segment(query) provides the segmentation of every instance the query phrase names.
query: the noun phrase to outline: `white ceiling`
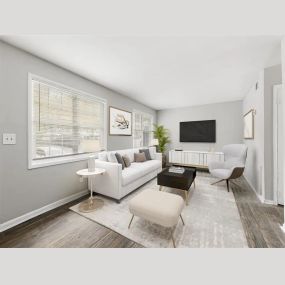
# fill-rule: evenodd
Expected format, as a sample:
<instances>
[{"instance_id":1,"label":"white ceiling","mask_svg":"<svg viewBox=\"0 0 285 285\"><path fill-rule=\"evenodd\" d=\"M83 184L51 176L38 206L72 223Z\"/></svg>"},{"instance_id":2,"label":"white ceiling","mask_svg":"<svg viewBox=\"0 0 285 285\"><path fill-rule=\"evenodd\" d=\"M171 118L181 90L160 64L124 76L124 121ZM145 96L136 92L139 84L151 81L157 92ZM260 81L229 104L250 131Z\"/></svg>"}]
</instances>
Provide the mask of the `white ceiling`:
<instances>
[{"instance_id":1,"label":"white ceiling","mask_svg":"<svg viewBox=\"0 0 285 285\"><path fill-rule=\"evenodd\" d=\"M157 110L163 109L230 101L242 99L256 79L261 68L280 63L281 59L280 51L281 37L273 36L239 37L99 37L88 35L27 35L23 36L1 36L0 39L25 50L42 58L119 92Z\"/></svg>"}]
</instances>

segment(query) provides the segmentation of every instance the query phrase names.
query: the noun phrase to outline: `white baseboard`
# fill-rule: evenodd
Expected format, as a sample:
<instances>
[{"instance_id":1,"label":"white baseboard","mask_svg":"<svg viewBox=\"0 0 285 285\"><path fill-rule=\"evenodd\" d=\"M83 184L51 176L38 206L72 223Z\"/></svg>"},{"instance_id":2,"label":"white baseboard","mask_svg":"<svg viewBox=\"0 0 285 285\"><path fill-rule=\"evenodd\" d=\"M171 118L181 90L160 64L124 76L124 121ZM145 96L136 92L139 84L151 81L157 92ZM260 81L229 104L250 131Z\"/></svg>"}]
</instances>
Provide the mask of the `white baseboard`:
<instances>
[{"instance_id":1,"label":"white baseboard","mask_svg":"<svg viewBox=\"0 0 285 285\"><path fill-rule=\"evenodd\" d=\"M271 205L276 205L276 204L273 200L269 200L264 198L263 195L258 194L256 190L245 175L243 175L245 179L249 185L250 187L256 195L261 202L262 203L268 204Z\"/></svg>"},{"instance_id":2,"label":"white baseboard","mask_svg":"<svg viewBox=\"0 0 285 285\"><path fill-rule=\"evenodd\" d=\"M262 203L264 203L265 200L263 196L257 193L256 189L255 189L249 180L245 175L243 175L245 179L249 185L252 190L256 195L261 202Z\"/></svg>"},{"instance_id":3,"label":"white baseboard","mask_svg":"<svg viewBox=\"0 0 285 285\"><path fill-rule=\"evenodd\" d=\"M80 192L69 196L57 201L45 206L25 214L16 218L10 220L1 224L0 225L0 232L2 232L26 221L58 207L77 199L85 195L90 192L88 190L84 190Z\"/></svg>"},{"instance_id":4,"label":"white baseboard","mask_svg":"<svg viewBox=\"0 0 285 285\"><path fill-rule=\"evenodd\" d=\"M265 204L274 205L278 205L272 200L265 199L264 202Z\"/></svg>"}]
</instances>

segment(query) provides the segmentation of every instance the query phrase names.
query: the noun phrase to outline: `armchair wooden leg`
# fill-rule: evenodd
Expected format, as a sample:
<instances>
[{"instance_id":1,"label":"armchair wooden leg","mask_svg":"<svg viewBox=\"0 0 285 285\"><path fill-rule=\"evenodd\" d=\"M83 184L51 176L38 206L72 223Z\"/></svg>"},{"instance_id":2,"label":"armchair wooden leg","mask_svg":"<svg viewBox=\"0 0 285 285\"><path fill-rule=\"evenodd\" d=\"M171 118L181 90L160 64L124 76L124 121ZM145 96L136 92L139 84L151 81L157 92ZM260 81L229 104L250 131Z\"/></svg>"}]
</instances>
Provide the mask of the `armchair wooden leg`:
<instances>
[{"instance_id":1,"label":"armchair wooden leg","mask_svg":"<svg viewBox=\"0 0 285 285\"><path fill-rule=\"evenodd\" d=\"M214 185L220 182L224 181L224 179L220 179L222 180L219 180L213 183L210 184L213 185Z\"/></svg>"},{"instance_id":2,"label":"armchair wooden leg","mask_svg":"<svg viewBox=\"0 0 285 285\"><path fill-rule=\"evenodd\" d=\"M227 189L229 193L229 180L227 179L226 181L227 185Z\"/></svg>"}]
</instances>

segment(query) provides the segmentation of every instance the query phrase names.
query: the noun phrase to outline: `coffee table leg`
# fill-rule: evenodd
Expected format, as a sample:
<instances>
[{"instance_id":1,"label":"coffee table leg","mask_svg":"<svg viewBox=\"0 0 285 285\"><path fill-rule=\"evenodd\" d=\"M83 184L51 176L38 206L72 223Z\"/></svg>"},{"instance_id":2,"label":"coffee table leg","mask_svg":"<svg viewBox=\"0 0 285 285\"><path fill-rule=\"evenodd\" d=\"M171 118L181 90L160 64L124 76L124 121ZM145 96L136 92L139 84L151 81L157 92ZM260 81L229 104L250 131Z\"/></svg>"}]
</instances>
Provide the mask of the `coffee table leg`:
<instances>
[{"instance_id":1,"label":"coffee table leg","mask_svg":"<svg viewBox=\"0 0 285 285\"><path fill-rule=\"evenodd\" d=\"M185 202L187 206L188 204L188 191L184 191L185 193Z\"/></svg>"},{"instance_id":2,"label":"coffee table leg","mask_svg":"<svg viewBox=\"0 0 285 285\"><path fill-rule=\"evenodd\" d=\"M194 188L196 188L195 181L195 180L194 178L193 185L194 183Z\"/></svg>"}]
</instances>

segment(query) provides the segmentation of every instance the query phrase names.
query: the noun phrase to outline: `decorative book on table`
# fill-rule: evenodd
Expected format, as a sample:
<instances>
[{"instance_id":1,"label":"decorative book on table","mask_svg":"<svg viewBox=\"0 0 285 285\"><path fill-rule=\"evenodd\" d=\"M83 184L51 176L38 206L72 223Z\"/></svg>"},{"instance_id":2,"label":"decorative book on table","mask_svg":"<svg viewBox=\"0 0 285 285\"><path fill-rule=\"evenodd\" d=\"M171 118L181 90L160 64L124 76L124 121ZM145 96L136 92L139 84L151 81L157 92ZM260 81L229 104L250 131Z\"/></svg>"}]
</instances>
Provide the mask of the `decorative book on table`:
<instances>
[{"instance_id":1,"label":"decorative book on table","mask_svg":"<svg viewBox=\"0 0 285 285\"><path fill-rule=\"evenodd\" d=\"M174 173L183 174L185 170L183 167L175 167L173 166L169 168L169 172Z\"/></svg>"}]
</instances>

